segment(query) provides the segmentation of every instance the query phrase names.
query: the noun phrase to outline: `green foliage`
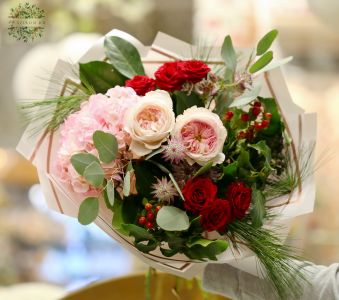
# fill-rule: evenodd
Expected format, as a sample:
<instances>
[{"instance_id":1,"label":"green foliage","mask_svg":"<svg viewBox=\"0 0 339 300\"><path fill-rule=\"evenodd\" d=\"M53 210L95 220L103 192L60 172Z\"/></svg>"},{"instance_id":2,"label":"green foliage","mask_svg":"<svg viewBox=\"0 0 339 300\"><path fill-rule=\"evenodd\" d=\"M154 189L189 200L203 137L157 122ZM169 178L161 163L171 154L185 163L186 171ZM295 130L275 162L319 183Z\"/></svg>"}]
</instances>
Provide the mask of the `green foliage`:
<instances>
[{"instance_id":1,"label":"green foliage","mask_svg":"<svg viewBox=\"0 0 339 300\"><path fill-rule=\"evenodd\" d=\"M110 205L113 206L114 206L115 194L114 181L112 180L113 181L108 181L106 186L106 190L107 198L109 202Z\"/></svg>"},{"instance_id":2,"label":"green foliage","mask_svg":"<svg viewBox=\"0 0 339 300\"><path fill-rule=\"evenodd\" d=\"M200 167L198 171L194 174L193 178L194 178L203 174L210 170L213 165L213 161L209 161L211 162L206 163L204 166Z\"/></svg>"},{"instance_id":3,"label":"green foliage","mask_svg":"<svg viewBox=\"0 0 339 300\"><path fill-rule=\"evenodd\" d=\"M139 194L144 197L148 198L152 198L152 193L151 195L152 190L151 185L156 182L156 178L160 178L165 175L164 174L159 168L150 162L148 161L139 161L134 164L134 169L136 177L136 188Z\"/></svg>"},{"instance_id":4,"label":"green foliage","mask_svg":"<svg viewBox=\"0 0 339 300\"><path fill-rule=\"evenodd\" d=\"M240 96L234 99L234 100L229 106L230 108L235 107L240 107L248 105L250 103L258 97L261 90L261 85L257 85L250 89L250 90L248 89Z\"/></svg>"},{"instance_id":5,"label":"green foliage","mask_svg":"<svg viewBox=\"0 0 339 300\"><path fill-rule=\"evenodd\" d=\"M89 153L78 153L71 156L71 163L74 168L78 173L79 175L83 176L86 168L87 167L92 163L95 162L99 163L99 162L98 158L93 155Z\"/></svg>"},{"instance_id":6,"label":"green foliage","mask_svg":"<svg viewBox=\"0 0 339 300\"><path fill-rule=\"evenodd\" d=\"M127 233L128 231L128 235L134 237L134 244L136 248L140 251L147 253L151 251L156 249L158 245L157 241L154 238L152 234L145 229L136 225L132 224L123 224L122 227Z\"/></svg>"},{"instance_id":7,"label":"green foliage","mask_svg":"<svg viewBox=\"0 0 339 300\"><path fill-rule=\"evenodd\" d=\"M126 197L128 197L130 193L130 185L131 175L131 171L127 171L125 174L123 184L123 195Z\"/></svg>"},{"instance_id":8,"label":"green foliage","mask_svg":"<svg viewBox=\"0 0 339 300\"><path fill-rule=\"evenodd\" d=\"M139 195L131 195L129 196L124 198L122 202L121 213L123 222L128 224L128 222L132 224L136 222L138 213L142 207L142 198L139 197Z\"/></svg>"},{"instance_id":9,"label":"green foliage","mask_svg":"<svg viewBox=\"0 0 339 300\"><path fill-rule=\"evenodd\" d=\"M225 37L221 50L221 56L223 60L225 63L226 70L225 71L225 81L228 82L233 82L234 76L235 70L236 72L237 60L237 56L233 46L232 40L230 36L229 35Z\"/></svg>"},{"instance_id":10,"label":"green foliage","mask_svg":"<svg viewBox=\"0 0 339 300\"><path fill-rule=\"evenodd\" d=\"M82 63L79 64L79 68L80 80L85 84L83 85L88 85L92 87L96 93L106 93L107 90L117 85L124 86L125 82L127 78L119 73L111 64L101 61L90 61L92 62L82 64Z\"/></svg>"},{"instance_id":11,"label":"green foliage","mask_svg":"<svg viewBox=\"0 0 339 300\"><path fill-rule=\"evenodd\" d=\"M251 202L252 204L250 212L251 217L252 221L252 225L256 228L260 228L263 224L263 221L266 215L265 200L265 198L261 190L253 189L252 192L252 198Z\"/></svg>"},{"instance_id":12,"label":"green foliage","mask_svg":"<svg viewBox=\"0 0 339 300\"><path fill-rule=\"evenodd\" d=\"M99 211L99 202L98 198L92 197L88 197L82 202L79 208L78 217L78 221L83 225L87 225L91 223L95 220L98 215Z\"/></svg>"},{"instance_id":13,"label":"green foliage","mask_svg":"<svg viewBox=\"0 0 339 300\"><path fill-rule=\"evenodd\" d=\"M94 161L94 162L91 163L86 167L83 175L87 182L94 186L95 187L99 187L103 184L104 176L104 171L100 165L99 163Z\"/></svg>"},{"instance_id":14,"label":"green foliage","mask_svg":"<svg viewBox=\"0 0 339 300\"><path fill-rule=\"evenodd\" d=\"M260 70L270 63L272 61L273 57L273 53L272 51L268 51L263 55L250 67L249 72L252 74Z\"/></svg>"},{"instance_id":15,"label":"green foliage","mask_svg":"<svg viewBox=\"0 0 339 300\"><path fill-rule=\"evenodd\" d=\"M167 231L183 231L188 229L189 227L189 219L185 211L173 206L163 206L160 210L157 215L156 221L159 227Z\"/></svg>"},{"instance_id":16,"label":"green foliage","mask_svg":"<svg viewBox=\"0 0 339 300\"><path fill-rule=\"evenodd\" d=\"M112 134L97 130L98 131L95 131L93 135L93 139L94 145L98 151L100 160L105 163L109 163L113 161L115 159L118 152L118 143L116 137Z\"/></svg>"},{"instance_id":17,"label":"green foliage","mask_svg":"<svg viewBox=\"0 0 339 300\"><path fill-rule=\"evenodd\" d=\"M217 259L216 255L220 254L225 251L228 247L228 242L225 240L209 240L201 238L197 239L194 240L194 241L187 243L186 242L187 248L184 249L185 254L191 259L204 260L207 258L211 260L217 260Z\"/></svg>"},{"instance_id":18,"label":"green foliage","mask_svg":"<svg viewBox=\"0 0 339 300\"><path fill-rule=\"evenodd\" d=\"M180 115L181 114L187 109L193 106L202 107L204 107L204 104L202 100L199 96L194 93L192 93L189 95L188 96L185 92L177 91L173 94L175 95L176 103L176 115Z\"/></svg>"},{"instance_id":19,"label":"green foliage","mask_svg":"<svg viewBox=\"0 0 339 300\"><path fill-rule=\"evenodd\" d=\"M258 43L257 46L256 54L257 56L262 55L270 48L273 42L277 36L278 35L278 31L275 29L266 34Z\"/></svg>"},{"instance_id":20,"label":"green foliage","mask_svg":"<svg viewBox=\"0 0 339 300\"><path fill-rule=\"evenodd\" d=\"M238 163L239 162L235 161L226 166L223 166L223 174L227 176L235 177L237 172L238 167Z\"/></svg>"},{"instance_id":21,"label":"green foliage","mask_svg":"<svg viewBox=\"0 0 339 300\"><path fill-rule=\"evenodd\" d=\"M119 37L115 36L106 37L104 43L105 52L110 61L115 68L117 70L124 76L130 78L136 75L143 75L145 74L143 66L140 55L134 45L123 39Z\"/></svg>"}]
</instances>

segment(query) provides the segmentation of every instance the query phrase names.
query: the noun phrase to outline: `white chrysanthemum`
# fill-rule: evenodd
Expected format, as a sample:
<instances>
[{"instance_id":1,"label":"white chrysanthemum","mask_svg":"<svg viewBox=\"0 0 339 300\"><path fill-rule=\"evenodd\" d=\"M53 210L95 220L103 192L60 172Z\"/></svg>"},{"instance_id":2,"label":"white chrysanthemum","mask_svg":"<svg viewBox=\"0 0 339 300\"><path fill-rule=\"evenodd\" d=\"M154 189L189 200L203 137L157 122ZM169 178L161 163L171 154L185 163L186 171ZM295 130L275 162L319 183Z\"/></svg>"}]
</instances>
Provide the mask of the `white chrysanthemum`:
<instances>
[{"instance_id":1,"label":"white chrysanthemum","mask_svg":"<svg viewBox=\"0 0 339 300\"><path fill-rule=\"evenodd\" d=\"M172 182L167 179L166 177L162 177L161 179L157 178L157 182L155 183L151 186L153 190L152 193L156 199L157 199L161 202L165 203L169 203L173 201L175 196L178 196L178 193Z\"/></svg>"}]
</instances>

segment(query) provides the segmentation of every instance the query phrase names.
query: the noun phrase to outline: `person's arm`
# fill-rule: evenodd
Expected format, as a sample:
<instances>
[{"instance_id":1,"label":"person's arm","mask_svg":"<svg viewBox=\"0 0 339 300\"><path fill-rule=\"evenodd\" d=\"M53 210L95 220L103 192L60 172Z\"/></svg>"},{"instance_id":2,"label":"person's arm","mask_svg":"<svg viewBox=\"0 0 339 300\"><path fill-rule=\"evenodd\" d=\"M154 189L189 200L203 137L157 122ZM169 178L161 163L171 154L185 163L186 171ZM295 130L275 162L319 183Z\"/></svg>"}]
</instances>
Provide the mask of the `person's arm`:
<instances>
[{"instance_id":1,"label":"person's arm","mask_svg":"<svg viewBox=\"0 0 339 300\"><path fill-rule=\"evenodd\" d=\"M275 295L270 285L265 281L258 277L233 267L227 264L208 264L204 271L203 278L203 286L206 290L229 297L234 300L247 300L266 299L273 300ZM339 264L335 263L328 267L313 265L308 265L301 269L308 275L310 285L305 285L303 293L302 300L332 300L339 299Z\"/></svg>"}]
</instances>

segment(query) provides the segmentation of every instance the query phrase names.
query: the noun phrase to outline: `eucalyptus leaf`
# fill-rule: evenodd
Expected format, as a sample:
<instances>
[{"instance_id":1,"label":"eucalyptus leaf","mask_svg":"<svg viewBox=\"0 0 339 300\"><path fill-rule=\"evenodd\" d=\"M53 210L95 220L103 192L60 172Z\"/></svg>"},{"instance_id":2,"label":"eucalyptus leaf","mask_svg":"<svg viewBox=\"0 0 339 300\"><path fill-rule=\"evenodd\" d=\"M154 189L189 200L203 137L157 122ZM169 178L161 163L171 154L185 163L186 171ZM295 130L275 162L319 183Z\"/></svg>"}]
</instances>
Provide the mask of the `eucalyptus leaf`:
<instances>
[{"instance_id":1,"label":"eucalyptus leaf","mask_svg":"<svg viewBox=\"0 0 339 300\"><path fill-rule=\"evenodd\" d=\"M273 53L272 51L268 51L263 55L249 68L249 72L252 74L260 70L270 63L272 61L273 57Z\"/></svg>"},{"instance_id":2,"label":"eucalyptus leaf","mask_svg":"<svg viewBox=\"0 0 339 300\"><path fill-rule=\"evenodd\" d=\"M252 219L252 223L254 227L258 228L262 226L263 224L263 219L265 218L266 214L265 202L265 198L261 191L253 188L252 193L252 201L251 199L252 204L250 214Z\"/></svg>"},{"instance_id":3,"label":"eucalyptus leaf","mask_svg":"<svg viewBox=\"0 0 339 300\"><path fill-rule=\"evenodd\" d=\"M183 231L188 229L190 224L189 219L185 211L173 206L163 206L159 211L157 215L156 221L160 228L161 228L168 231Z\"/></svg>"},{"instance_id":4,"label":"eucalyptus leaf","mask_svg":"<svg viewBox=\"0 0 339 300\"><path fill-rule=\"evenodd\" d=\"M107 90L113 87L118 85L123 87L127 78L119 73L111 64L101 61L93 61L91 62L82 64L81 62L79 65L79 70L80 80L86 85L88 84L93 87L96 93L106 93Z\"/></svg>"},{"instance_id":5,"label":"eucalyptus leaf","mask_svg":"<svg viewBox=\"0 0 339 300\"><path fill-rule=\"evenodd\" d=\"M237 56L234 48L233 45L231 37L229 35L225 37L221 50L221 56L223 60L225 63L226 68L225 77L226 81L228 82L232 81L236 69L237 61Z\"/></svg>"},{"instance_id":6,"label":"eucalyptus leaf","mask_svg":"<svg viewBox=\"0 0 339 300\"><path fill-rule=\"evenodd\" d=\"M130 78L136 75L144 75L145 73L141 59L138 51L135 46L130 43L124 39L116 36L111 36L105 38L104 44L105 52L110 61L115 68L123 75Z\"/></svg>"},{"instance_id":7,"label":"eucalyptus leaf","mask_svg":"<svg viewBox=\"0 0 339 300\"><path fill-rule=\"evenodd\" d=\"M79 175L83 176L85 170L87 166L89 166L92 162L96 162L99 163L99 162L98 158L91 154L87 153L79 153L72 155L70 160L72 165Z\"/></svg>"},{"instance_id":8,"label":"eucalyptus leaf","mask_svg":"<svg viewBox=\"0 0 339 300\"><path fill-rule=\"evenodd\" d=\"M257 98L260 92L262 87L261 84L256 84L251 90L247 90L240 96L234 99L234 100L229 107L231 108L234 107L239 107L247 105Z\"/></svg>"},{"instance_id":9,"label":"eucalyptus leaf","mask_svg":"<svg viewBox=\"0 0 339 300\"><path fill-rule=\"evenodd\" d=\"M104 178L104 171L98 162L93 162L88 166L86 167L83 175L87 182L94 186L95 187L99 187L102 185Z\"/></svg>"},{"instance_id":10,"label":"eucalyptus leaf","mask_svg":"<svg viewBox=\"0 0 339 300\"><path fill-rule=\"evenodd\" d=\"M282 66L288 63L294 59L292 58L294 57L290 56L282 59L272 61L272 62L260 70L261 71L256 72L256 75L262 74L263 73L274 69Z\"/></svg>"},{"instance_id":11,"label":"eucalyptus leaf","mask_svg":"<svg viewBox=\"0 0 339 300\"><path fill-rule=\"evenodd\" d=\"M112 134L97 130L98 131L95 131L93 135L93 139L94 145L98 151L100 160L105 163L109 163L113 161L115 159L118 152L118 143L116 137Z\"/></svg>"},{"instance_id":12,"label":"eucalyptus leaf","mask_svg":"<svg viewBox=\"0 0 339 300\"><path fill-rule=\"evenodd\" d=\"M265 53L271 46L278 34L278 30L275 29L269 32L258 42L257 47L256 55L259 56Z\"/></svg>"},{"instance_id":13,"label":"eucalyptus leaf","mask_svg":"<svg viewBox=\"0 0 339 300\"><path fill-rule=\"evenodd\" d=\"M98 215L99 211L99 202L98 198L94 197L87 197L80 205L78 215L78 221L83 225L87 225L91 223L95 220Z\"/></svg>"},{"instance_id":14,"label":"eucalyptus leaf","mask_svg":"<svg viewBox=\"0 0 339 300\"><path fill-rule=\"evenodd\" d=\"M130 195L130 185L131 175L131 171L127 171L124 177L123 186L123 194L126 198L127 197Z\"/></svg>"},{"instance_id":15,"label":"eucalyptus leaf","mask_svg":"<svg viewBox=\"0 0 339 300\"><path fill-rule=\"evenodd\" d=\"M114 205L115 195L114 182L112 181L108 181L106 187L107 196L110 204L112 206Z\"/></svg>"}]
</instances>

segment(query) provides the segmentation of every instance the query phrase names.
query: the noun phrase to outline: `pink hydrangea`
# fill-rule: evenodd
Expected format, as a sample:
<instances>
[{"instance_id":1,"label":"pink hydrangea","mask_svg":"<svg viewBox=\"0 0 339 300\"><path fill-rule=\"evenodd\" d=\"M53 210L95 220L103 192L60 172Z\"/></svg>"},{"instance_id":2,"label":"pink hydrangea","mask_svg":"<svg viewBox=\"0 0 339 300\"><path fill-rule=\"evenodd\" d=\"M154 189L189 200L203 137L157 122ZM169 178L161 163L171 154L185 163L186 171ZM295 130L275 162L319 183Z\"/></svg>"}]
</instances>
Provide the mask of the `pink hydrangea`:
<instances>
[{"instance_id":1,"label":"pink hydrangea","mask_svg":"<svg viewBox=\"0 0 339 300\"><path fill-rule=\"evenodd\" d=\"M94 189L75 171L70 162L71 156L76 153L85 152L98 156L97 152L93 144L92 136L95 131L99 130L113 134L117 138L119 149L123 151L130 142L130 137L128 133L124 131L124 119L127 109L136 104L140 100L133 89L128 87L121 87L117 86L107 91L106 95L100 94L92 95L87 102L83 103L79 111L70 115L60 127L60 146L58 152L58 157L55 168L56 174L61 181L69 185L75 192L87 195L92 195L99 192ZM103 165L106 175L111 178L118 179L120 178L121 161L117 159L109 165Z\"/></svg>"}]
</instances>

